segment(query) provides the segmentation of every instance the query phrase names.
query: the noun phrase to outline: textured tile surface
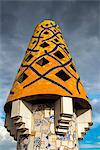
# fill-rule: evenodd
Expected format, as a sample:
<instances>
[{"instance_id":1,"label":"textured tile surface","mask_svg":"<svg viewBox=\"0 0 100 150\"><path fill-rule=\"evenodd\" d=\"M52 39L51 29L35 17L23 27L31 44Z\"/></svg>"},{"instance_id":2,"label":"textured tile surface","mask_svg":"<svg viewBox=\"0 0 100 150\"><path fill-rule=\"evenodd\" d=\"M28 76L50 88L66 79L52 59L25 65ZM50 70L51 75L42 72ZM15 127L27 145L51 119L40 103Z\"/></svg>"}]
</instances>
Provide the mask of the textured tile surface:
<instances>
[{"instance_id":1,"label":"textured tile surface","mask_svg":"<svg viewBox=\"0 0 100 150\"><path fill-rule=\"evenodd\" d=\"M34 105L33 108L33 130L35 133L34 150L38 150L36 149L39 148L39 150L47 150L45 149L52 150L66 150L71 148L73 149L77 143L75 129L76 126L75 125L74 118L71 124L70 122L70 130L67 131L65 136L56 135L55 133L54 124L54 109L53 105L51 106L48 104L40 104L42 105L38 104L40 105Z\"/></svg>"},{"instance_id":2,"label":"textured tile surface","mask_svg":"<svg viewBox=\"0 0 100 150\"><path fill-rule=\"evenodd\" d=\"M71 123L70 121L70 127L68 131L66 128L66 132L65 136L56 135L54 125L54 105L45 104L39 104L37 105L33 105L33 120L32 125L33 125L32 129L32 133L35 133L33 134L32 135L33 139L27 138L25 139L20 142L21 143L20 146L23 147L22 150L78 150L78 146L77 139L76 130L75 119L73 118ZM29 146L30 144L28 143L31 143L31 146L32 149L28 148L31 147ZM75 146L76 144L76 148Z\"/></svg>"}]
</instances>

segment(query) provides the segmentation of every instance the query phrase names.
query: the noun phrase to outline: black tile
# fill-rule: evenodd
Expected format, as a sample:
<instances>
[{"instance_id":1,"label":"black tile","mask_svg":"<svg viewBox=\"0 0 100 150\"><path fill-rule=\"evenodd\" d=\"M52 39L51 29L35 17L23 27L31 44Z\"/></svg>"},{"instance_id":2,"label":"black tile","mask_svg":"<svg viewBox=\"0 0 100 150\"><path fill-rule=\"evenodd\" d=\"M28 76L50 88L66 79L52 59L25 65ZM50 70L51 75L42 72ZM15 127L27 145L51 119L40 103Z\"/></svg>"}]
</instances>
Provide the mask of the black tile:
<instances>
[{"instance_id":1,"label":"black tile","mask_svg":"<svg viewBox=\"0 0 100 150\"><path fill-rule=\"evenodd\" d=\"M61 35L62 40L63 38L63 36Z\"/></svg>"},{"instance_id":2,"label":"black tile","mask_svg":"<svg viewBox=\"0 0 100 150\"><path fill-rule=\"evenodd\" d=\"M25 62L26 60L28 62L33 56L34 55L30 54L25 58Z\"/></svg>"},{"instance_id":3,"label":"black tile","mask_svg":"<svg viewBox=\"0 0 100 150\"><path fill-rule=\"evenodd\" d=\"M69 52L65 46L64 48L67 52L68 54Z\"/></svg>"},{"instance_id":4,"label":"black tile","mask_svg":"<svg viewBox=\"0 0 100 150\"><path fill-rule=\"evenodd\" d=\"M59 51L55 52L54 55L58 57L60 59L64 58L64 55Z\"/></svg>"},{"instance_id":5,"label":"black tile","mask_svg":"<svg viewBox=\"0 0 100 150\"><path fill-rule=\"evenodd\" d=\"M12 91L10 91L10 94L14 94L14 92Z\"/></svg>"},{"instance_id":6,"label":"black tile","mask_svg":"<svg viewBox=\"0 0 100 150\"><path fill-rule=\"evenodd\" d=\"M44 48L50 45L46 42L45 42L40 45L40 46Z\"/></svg>"},{"instance_id":7,"label":"black tile","mask_svg":"<svg viewBox=\"0 0 100 150\"><path fill-rule=\"evenodd\" d=\"M44 34L48 34L50 32L46 31L45 30Z\"/></svg>"},{"instance_id":8,"label":"black tile","mask_svg":"<svg viewBox=\"0 0 100 150\"><path fill-rule=\"evenodd\" d=\"M41 66L43 66L47 64L48 62L49 64L49 61L43 57L42 59L41 59L37 62L36 63Z\"/></svg>"},{"instance_id":9,"label":"black tile","mask_svg":"<svg viewBox=\"0 0 100 150\"><path fill-rule=\"evenodd\" d=\"M53 40L57 41L55 42L59 42L59 40L57 38Z\"/></svg>"},{"instance_id":10,"label":"black tile","mask_svg":"<svg viewBox=\"0 0 100 150\"><path fill-rule=\"evenodd\" d=\"M53 23L51 22L50 23L53 27Z\"/></svg>"},{"instance_id":11,"label":"black tile","mask_svg":"<svg viewBox=\"0 0 100 150\"><path fill-rule=\"evenodd\" d=\"M69 76L62 70L60 70L57 74L56 72L56 76L57 76L64 81L68 80L70 77L71 76Z\"/></svg>"},{"instance_id":12,"label":"black tile","mask_svg":"<svg viewBox=\"0 0 100 150\"><path fill-rule=\"evenodd\" d=\"M24 73L22 73L18 79L19 84L20 83L24 81L28 76Z\"/></svg>"},{"instance_id":13,"label":"black tile","mask_svg":"<svg viewBox=\"0 0 100 150\"><path fill-rule=\"evenodd\" d=\"M48 26L48 24L44 24L47 26Z\"/></svg>"},{"instance_id":14,"label":"black tile","mask_svg":"<svg viewBox=\"0 0 100 150\"><path fill-rule=\"evenodd\" d=\"M76 73L76 70L73 64L71 64L70 66Z\"/></svg>"}]
</instances>

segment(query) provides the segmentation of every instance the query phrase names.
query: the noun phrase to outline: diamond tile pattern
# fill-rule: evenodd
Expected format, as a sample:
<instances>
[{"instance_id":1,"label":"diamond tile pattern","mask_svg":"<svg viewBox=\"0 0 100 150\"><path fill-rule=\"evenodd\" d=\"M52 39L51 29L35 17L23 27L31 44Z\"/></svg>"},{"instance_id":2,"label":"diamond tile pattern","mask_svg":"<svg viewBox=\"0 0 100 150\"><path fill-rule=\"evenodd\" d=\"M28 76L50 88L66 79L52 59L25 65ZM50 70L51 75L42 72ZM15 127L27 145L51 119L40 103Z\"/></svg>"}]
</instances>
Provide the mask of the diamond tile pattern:
<instances>
[{"instance_id":1,"label":"diamond tile pattern","mask_svg":"<svg viewBox=\"0 0 100 150\"><path fill-rule=\"evenodd\" d=\"M83 100L87 103L86 104L87 109L89 108L88 99L86 96L86 93L83 86L77 71L76 72L71 64L73 64L71 56L68 50L68 47L64 40L64 39L61 38L62 34L60 29L59 27L54 21L50 20L45 20L38 25L37 25L30 41L27 50L25 54L24 61L22 61L22 64L17 75L12 88L13 94L10 93L8 97L8 102L11 102L18 99L29 97L40 94L45 94L58 95L71 97L75 97L80 99L80 101ZM82 103L82 105L85 105L85 103ZM69 87L70 83L71 81L71 87L70 85ZM65 85L65 81L67 81L66 83ZM61 69L58 68L60 67Z\"/></svg>"},{"instance_id":2,"label":"diamond tile pattern","mask_svg":"<svg viewBox=\"0 0 100 150\"><path fill-rule=\"evenodd\" d=\"M26 60L28 62L33 56L34 55L30 54L25 58L25 62Z\"/></svg>"},{"instance_id":3,"label":"diamond tile pattern","mask_svg":"<svg viewBox=\"0 0 100 150\"><path fill-rule=\"evenodd\" d=\"M64 55L59 51L55 52L54 55L58 57L60 59L64 58Z\"/></svg>"},{"instance_id":4,"label":"diamond tile pattern","mask_svg":"<svg viewBox=\"0 0 100 150\"><path fill-rule=\"evenodd\" d=\"M56 73L56 77L57 76L64 81L68 80L70 77L62 70L60 70L60 71Z\"/></svg>"},{"instance_id":5,"label":"diamond tile pattern","mask_svg":"<svg viewBox=\"0 0 100 150\"><path fill-rule=\"evenodd\" d=\"M45 31L44 34L48 34L50 32Z\"/></svg>"},{"instance_id":6,"label":"diamond tile pattern","mask_svg":"<svg viewBox=\"0 0 100 150\"><path fill-rule=\"evenodd\" d=\"M18 79L19 84L20 83L24 81L28 76L24 73L23 74L22 73Z\"/></svg>"},{"instance_id":7,"label":"diamond tile pattern","mask_svg":"<svg viewBox=\"0 0 100 150\"><path fill-rule=\"evenodd\" d=\"M43 57L44 58L40 59L37 63L38 65L43 66L49 63L49 61Z\"/></svg>"},{"instance_id":8,"label":"diamond tile pattern","mask_svg":"<svg viewBox=\"0 0 100 150\"><path fill-rule=\"evenodd\" d=\"M45 42L40 45L40 46L44 48L50 45L46 42Z\"/></svg>"},{"instance_id":9,"label":"diamond tile pattern","mask_svg":"<svg viewBox=\"0 0 100 150\"><path fill-rule=\"evenodd\" d=\"M76 70L73 64L71 64L70 66L76 73Z\"/></svg>"}]
</instances>

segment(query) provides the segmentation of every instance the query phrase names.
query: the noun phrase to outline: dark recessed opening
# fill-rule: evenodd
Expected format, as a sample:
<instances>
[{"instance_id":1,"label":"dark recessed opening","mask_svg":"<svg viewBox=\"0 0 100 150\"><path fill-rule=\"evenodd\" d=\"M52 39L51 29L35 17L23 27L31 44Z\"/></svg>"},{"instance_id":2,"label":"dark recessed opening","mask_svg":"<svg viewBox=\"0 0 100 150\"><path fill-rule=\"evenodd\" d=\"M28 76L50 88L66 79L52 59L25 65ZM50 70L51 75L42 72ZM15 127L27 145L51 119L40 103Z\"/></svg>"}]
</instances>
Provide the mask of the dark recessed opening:
<instances>
[{"instance_id":1,"label":"dark recessed opening","mask_svg":"<svg viewBox=\"0 0 100 150\"><path fill-rule=\"evenodd\" d=\"M76 70L73 64L71 64L70 66L76 73Z\"/></svg>"},{"instance_id":2,"label":"dark recessed opening","mask_svg":"<svg viewBox=\"0 0 100 150\"><path fill-rule=\"evenodd\" d=\"M34 55L30 54L25 58L25 62L26 60L28 62L33 56Z\"/></svg>"},{"instance_id":3,"label":"dark recessed opening","mask_svg":"<svg viewBox=\"0 0 100 150\"><path fill-rule=\"evenodd\" d=\"M65 46L64 48L67 52L68 54L69 52Z\"/></svg>"},{"instance_id":4,"label":"dark recessed opening","mask_svg":"<svg viewBox=\"0 0 100 150\"><path fill-rule=\"evenodd\" d=\"M19 74L20 70L20 68L18 71Z\"/></svg>"},{"instance_id":5,"label":"dark recessed opening","mask_svg":"<svg viewBox=\"0 0 100 150\"><path fill-rule=\"evenodd\" d=\"M20 83L24 81L28 76L24 73L22 73L18 79L19 84Z\"/></svg>"},{"instance_id":6,"label":"dark recessed opening","mask_svg":"<svg viewBox=\"0 0 100 150\"><path fill-rule=\"evenodd\" d=\"M57 76L64 81L68 80L70 77L71 76L69 76L62 70L60 70L57 74L56 72L56 76Z\"/></svg>"},{"instance_id":7,"label":"dark recessed opening","mask_svg":"<svg viewBox=\"0 0 100 150\"><path fill-rule=\"evenodd\" d=\"M57 42L59 42L59 40L57 39L53 39Z\"/></svg>"},{"instance_id":8,"label":"dark recessed opening","mask_svg":"<svg viewBox=\"0 0 100 150\"><path fill-rule=\"evenodd\" d=\"M63 40L62 34L61 37Z\"/></svg>"},{"instance_id":9,"label":"dark recessed opening","mask_svg":"<svg viewBox=\"0 0 100 150\"><path fill-rule=\"evenodd\" d=\"M54 23L50 22L51 25L54 25L52 24Z\"/></svg>"},{"instance_id":10,"label":"dark recessed opening","mask_svg":"<svg viewBox=\"0 0 100 150\"><path fill-rule=\"evenodd\" d=\"M46 31L45 30L44 34L48 34L50 32Z\"/></svg>"},{"instance_id":11,"label":"dark recessed opening","mask_svg":"<svg viewBox=\"0 0 100 150\"><path fill-rule=\"evenodd\" d=\"M23 67L23 63L21 63L21 67Z\"/></svg>"},{"instance_id":12,"label":"dark recessed opening","mask_svg":"<svg viewBox=\"0 0 100 150\"><path fill-rule=\"evenodd\" d=\"M48 26L48 24L45 25Z\"/></svg>"},{"instance_id":13,"label":"dark recessed opening","mask_svg":"<svg viewBox=\"0 0 100 150\"><path fill-rule=\"evenodd\" d=\"M40 45L40 46L44 48L50 45L46 42L45 42Z\"/></svg>"},{"instance_id":14,"label":"dark recessed opening","mask_svg":"<svg viewBox=\"0 0 100 150\"><path fill-rule=\"evenodd\" d=\"M55 52L54 55L58 57L60 59L64 58L64 55L59 51Z\"/></svg>"},{"instance_id":15,"label":"dark recessed opening","mask_svg":"<svg viewBox=\"0 0 100 150\"><path fill-rule=\"evenodd\" d=\"M47 50L43 50L45 51L46 54L47 52Z\"/></svg>"},{"instance_id":16,"label":"dark recessed opening","mask_svg":"<svg viewBox=\"0 0 100 150\"><path fill-rule=\"evenodd\" d=\"M14 92L12 91L10 91L10 94L14 94Z\"/></svg>"},{"instance_id":17,"label":"dark recessed opening","mask_svg":"<svg viewBox=\"0 0 100 150\"><path fill-rule=\"evenodd\" d=\"M41 59L37 62L36 63L41 66L43 66L47 64L48 62L49 64L49 61L43 57L42 59Z\"/></svg>"}]
</instances>

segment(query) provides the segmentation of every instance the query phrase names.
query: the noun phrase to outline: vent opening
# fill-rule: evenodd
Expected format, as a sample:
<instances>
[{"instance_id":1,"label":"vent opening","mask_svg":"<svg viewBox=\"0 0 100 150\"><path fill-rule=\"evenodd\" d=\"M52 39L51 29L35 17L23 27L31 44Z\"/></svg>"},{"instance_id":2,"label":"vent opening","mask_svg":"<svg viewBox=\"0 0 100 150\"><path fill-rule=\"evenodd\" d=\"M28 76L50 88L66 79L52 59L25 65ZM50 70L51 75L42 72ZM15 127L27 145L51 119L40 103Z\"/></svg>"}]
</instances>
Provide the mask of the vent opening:
<instances>
[{"instance_id":1,"label":"vent opening","mask_svg":"<svg viewBox=\"0 0 100 150\"><path fill-rule=\"evenodd\" d=\"M48 62L49 64L49 61L43 57L42 59L41 59L37 62L36 63L41 66L43 66L47 64Z\"/></svg>"},{"instance_id":2,"label":"vent opening","mask_svg":"<svg viewBox=\"0 0 100 150\"><path fill-rule=\"evenodd\" d=\"M53 27L53 23L51 22L50 23Z\"/></svg>"},{"instance_id":3,"label":"vent opening","mask_svg":"<svg viewBox=\"0 0 100 150\"><path fill-rule=\"evenodd\" d=\"M76 73L76 70L73 64L71 64L70 66Z\"/></svg>"},{"instance_id":4,"label":"vent opening","mask_svg":"<svg viewBox=\"0 0 100 150\"><path fill-rule=\"evenodd\" d=\"M59 40L57 38L53 40L57 41L55 42L59 42Z\"/></svg>"},{"instance_id":5,"label":"vent opening","mask_svg":"<svg viewBox=\"0 0 100 150\"><path fill-rule=\"evenodd\" d=\"M45 30L44 34L48 34L50 32L46 31Z\"/></svg>"},{"instance_id":6,"label":"vent opening","mask_svg":"<svg viewBox=\"0 0 100 150\"><path fill-rule=\"evenodd\" d=\"M71 76L69 76L62 70L60 70L57 74L56 72L56 76L57 76L64 81L68 80L70 77Z\"/></svg>"},{"instance_id":7,"label":"vent opening","mask_svg":"<svg viewBox=\"0 0 100 150\"><path fill-rule=\"evenodd\" d=\"M59 51L55 52L54 55L58 57L60 59L64 58L64 55Z\"/></svg>"},{"instance_id":8,"label":"vent opening","mask_svg":"<svg viewBox=\"0 0 100 150\"><path fill-rule=\"evenodd\" d=\"M49 46L49 44L45 42L40 45L40 46L44 48L48 46Z\"/></svg>"},{"instance_id":9,"label":"vent opening","mask_svg":"<svg viewBox=\"0 0 100 150\"><path fill-rule=\"evenodd\" d=\"M18 82L21 83L28 77L25 73L22 73L18 79Z\"/></svg>"},{"instance_id":10,"label":"vent opening","mask_svg":"<svg viewBox=\"0 0 100 150\"><path fill-rule=\"evenodd\" d=\"M62 34L61 37L63 40Z\"/></svg>"},{"instance_id":11,"label":"vent opening","mask_svg":"<svg viewBox=\"0 0 100 150\"><path fill-rule=\"evenodd\" d=\"M10 91L10 94L14 94L14 92L12 91Z\"/></svg>"},{"instance_id":12,"label":"vent opening","mask_svg":"<svg viewBox=\"0 0 100 150\"><path fill-rule=\"evenodd\" d=\"M65 46L64 48L67 52L68 54L69 52Z\"/></svg>"},{"instance_id":13,"label":"vent opening","mask_svg":"<svg viewBox=\"0 0 100 150\"><path fill-rule=\"evenodd\" d=\"M26 57L25 61L27 61L28 62L33 56L34 55L30 54Z\"/></svg>"}]
</instances>

